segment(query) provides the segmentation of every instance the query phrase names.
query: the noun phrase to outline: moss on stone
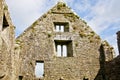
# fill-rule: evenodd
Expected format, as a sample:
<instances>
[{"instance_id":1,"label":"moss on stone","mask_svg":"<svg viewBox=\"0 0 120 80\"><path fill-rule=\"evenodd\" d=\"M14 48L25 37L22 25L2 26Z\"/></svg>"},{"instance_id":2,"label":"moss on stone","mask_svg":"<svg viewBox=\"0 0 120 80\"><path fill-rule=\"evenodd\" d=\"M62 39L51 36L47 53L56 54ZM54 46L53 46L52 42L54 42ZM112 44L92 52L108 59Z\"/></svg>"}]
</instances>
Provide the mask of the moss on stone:
<instances>
[{"instance_id":1,"label":"moss on stone","mask_svg":"<svg viewBox=\"0 0 120 80\"><path fill-rule=\"evenodd\" d=\"M94 41L91 37L90 39L90 43L94 42Z\"/></svg>"},{"instance_id":2,"label":"moss on stone","mask_svg":"<svg viewBox=\"0 0 120 80\"><path fill-rule=\"evenodd\" d=\"M8 7L6 6L4 6L4 10L8 10Z\"/></svg>"},{"instance_id":3,"label":"moss on stone","mask_svg":"<svg viewBox=\"0 0 120 80\"><path fill-rule=\"evenodd\" d=\"M81 38L86 37L86 34L83 32L79 32L80 37L83 37Z\"/></svg>"},{"instance_id":4,"label":"moss on stone","mask_svg":"<svg viewBox=\"0 0 120 80\"><path fill-rule=\"evenodd\" d=\"M45 14L44 13L43 18L46 18L48 16Z\"/></svg>"},{"instance_id":5,"label":"moss on stone","mask_svg":"<svg viewBox=\"0 0 120 80\"><path fill-rule=\"evenodd\" d=\"M83 21L82 19L83 23L87 24L87 23L84 19Z\"/></svg>"},{"instance_id":6,"label":"moss on stone","mask_svg":"<svg viewBox=\"0 0 120 80\"><path fill-rule=\"evenodd\" d=\"M37 25L37 21L36 21L31 25L33 26Z\"/></svg>"},{"instance_id":7,"label":"moss on stone","mask_svg":"<svg viewBox=\"0 0 120 80\"><path fill-rule=\"evenodd\" d=\"M73 13L68 13L70 14L64 14L65 18L69 19L71 23L72 22L75 22L76 19L79 19L79 16L78 16Z\"/></svg>"},{"instance_id":8,"label":"moss on stone","mask_svg":"<svg viewBox=\"0 0 120 80\"><path fill-rule=\"evenodd\" d=\"M64 3L58 3L57 8L59 11L62 7L66 7L66 4Z\"/></svg>"},{"instance_id":9,"label":"moss on stone","mask_svg":"<svg viewBox=\"0 0 120 80\"><path fill-rule=\"evenodd\" d=\"M77 42L76 42L75 45L77 48L79 43Z\"/></svg>"},{"instance_id":10,"label":"moss on stone","mask_svg":"<svg viewBox=\"0 0 120 80\"><path fill-rule=\"evenodd\" d=\"M60 10L63 5L62 4L58 4L60 5L57 5L57 9Z\"/></svg>"},{"instance_id":11,"label":"moss on stone","mask_svg":"<svg viewBox=\"0 0 120 80\"><path fill-rule=\"evenodd\" d=\"M48 33L48 38L52 37L52 33Z\"/></svg>"},{"instance_id":12,"label":"moss on stone","mask_svg":"<svg viewBox=\"0 0 120 80\"><path fill-rule=\"evenodd\" d=\"M94 31L90 32L89 36L92 37L95 35Z\"/></svg>"},{"instance_id":13,"label":"moss on stone","mask_svg":"<svg viewBox=\"0 0 120 80\"><path fill-rule=\"evenodd\" d=\"M99 39L100 40L101 39L100 36L96 35L98 36L95 36L95 39Z\"/></svg>"},{"instance_id":14,"label":"moss on stone","mask_svg":"<svg viewBox=\"0 0 120 80\"><path fill-rule=\"evenodd\" d=\"M16 44L20 44L22 42L20 40L16 40Z\"/></svg>"}]
</instances>

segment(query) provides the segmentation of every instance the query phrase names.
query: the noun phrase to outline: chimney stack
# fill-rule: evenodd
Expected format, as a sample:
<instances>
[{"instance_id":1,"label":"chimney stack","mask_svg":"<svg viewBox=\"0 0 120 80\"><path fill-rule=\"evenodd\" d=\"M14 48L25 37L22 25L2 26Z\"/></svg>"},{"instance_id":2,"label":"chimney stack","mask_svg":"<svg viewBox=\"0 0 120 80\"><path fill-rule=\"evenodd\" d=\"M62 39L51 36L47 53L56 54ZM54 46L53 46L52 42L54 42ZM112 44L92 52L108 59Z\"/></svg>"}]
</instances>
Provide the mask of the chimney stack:
<instances>
[{"instance_id":1,"label":"chimney stack","mask_svg":"<svg viewBox=\"0 0 120 80\"><path fill-rule=\"evenodd\" d=\"M119 53L120 56L120 31L118 31L117 34L117 41Z\"/></svg>"}]
</instances>

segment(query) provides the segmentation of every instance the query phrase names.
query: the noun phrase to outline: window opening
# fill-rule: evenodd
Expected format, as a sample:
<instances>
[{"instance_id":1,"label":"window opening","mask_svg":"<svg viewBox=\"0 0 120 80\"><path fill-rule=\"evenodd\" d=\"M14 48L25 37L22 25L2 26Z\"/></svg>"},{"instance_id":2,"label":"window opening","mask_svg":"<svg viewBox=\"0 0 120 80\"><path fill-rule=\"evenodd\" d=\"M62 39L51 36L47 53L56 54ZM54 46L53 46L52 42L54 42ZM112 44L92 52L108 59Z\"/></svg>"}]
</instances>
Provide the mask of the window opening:
<instances>
[{"instance_id":1,"label":"window opening","mask_svg":"<svg viewBox=\"0 0 120 80\"><path fill-rule=\"evenodd\" d=\"M23 78L23 76L19 76L19 80L22 80Z\"/></svg>"},{"instance_id":2,"label":"window opening","mask_svg":"<svg viewBox=\"0 0 120 80\"><path fill-rule=\"evenodd\" d=\"M54 23L55 27L55 31L58 32L69 32L69 27L68 23Z\"/></svg>"},{"instance_id":3,"label":"window opening","mask_svg":"<svg viewBox=\"0 0 120 80\"><path fill-rule=\"evenodd\" d=\"M58 57L72 57L73 55L72 42L73 41L55 41L56 51Z\"/></svg>"},{"instance_id":4,"label":"window opening","mask_svg":"<svg viewBox=\"0 0 120 80\"><path fill-rule=\"evenodd\" d=\"M2 27L3 30L9 26L9 25L7 21L5 14L3 17L3 29Z\"/></svg>"},{"instance_id":5,"label":"window opening","mask_svg":"<svg viewBox=\"0 0 120 80\"><path fill-rule=\"evenodd\" d=\"M38 79L39 78L44 76L44 62L42 61L36 61L35 71L35 75Z\"/></svg>"},{"instance_id":6,"label":"window opening","mask_svg":"<svg viewBox=\"0 0 120 80\"><path fill-rule=\"evenodd\" d=\"M57 56L61 57L60 56L66 57L67 55L67 45L61 45L63 44L59 45L61 44L57 45Z\"/></svg>"},{"instance_id":7,"label":"window opening","mask_svg":"<svg viewBox=\"0 0 120 80\"><path fill-rule=\"evenodd\" d=\"M64 32L64 25L56 25L55 28L56 32Z\"/></svg>"}]
</instances>

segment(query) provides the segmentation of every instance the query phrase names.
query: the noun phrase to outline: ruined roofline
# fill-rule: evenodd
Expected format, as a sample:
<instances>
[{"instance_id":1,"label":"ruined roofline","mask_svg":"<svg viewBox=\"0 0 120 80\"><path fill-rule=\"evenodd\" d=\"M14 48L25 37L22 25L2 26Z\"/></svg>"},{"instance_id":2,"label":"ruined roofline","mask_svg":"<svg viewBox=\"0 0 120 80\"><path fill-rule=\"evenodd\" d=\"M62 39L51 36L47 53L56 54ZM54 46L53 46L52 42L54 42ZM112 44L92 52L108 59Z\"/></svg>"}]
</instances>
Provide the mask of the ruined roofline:
<instances>
[{"instance_id":1,"label":"ruined roofline","mask_svg":"<svg viewBox=\"0 0 120 80\"><path fill-rule=\"evenodd\" d=\"M87 25L87 24L84 20L79 17L79 15L77 15L68 5L67 7L66 3L57 2L57 4L55 5L50 9L42 15L37 19L26 29L18 36L15 38L17 39L23 36L25 36L23 35L27 33L26 32L33 28L34 28L35 25L39 24L39 21L42 21L43 17L44 19L46 15L49 14L72 14L80 20ZM59 12L61 13L57 12L54 12L53 10L54 8L57 9L57 7L59 4L63 4L64 5L65 3L65 6L64 7L68 9L70 12L71 13L65 13L61 12L63 13ZM89 27L93 32L94 30L93 31L91 27ZM99 35L97 33L94 34ZM88 24L88 26L89 26L89 25Z\"/></svg>"},{"instance_id":2,"label":"ruined roofline","mask_svg":"<svg viewBox=\"0 0 120 80\"><path fill-rule=\"evenodd\" d=\"M50 9L48 9L48 11L44 13L42 14L44 15L42 15L37 19L27 28L19 35L16 37L16 39L20 37L21 37L34 26L39 22L36 21L42 20L40 19L44 18L45 15L51 13L56 14L73 14L79 18L81 21L82 19L68 6L67 6L65 2L61 2L61 0L59 1ZM61 3L66 5L66 7L70 9L71 13L58 13L56 12L57 13L53 13L55 12L51 10L56 7L57 7L58 4L62 4ZM84 19L83 22L85 22Z\"/></svg>"},{"instance_id":3,"label":"ruined roofline","mask_svg":"<svg viewBox=\"0 0 120 80\"><path fill-rule=\"evenodd\" d=\"M10 16L10 14L8 6L5 1L6 0L3 0L3 16L5 16L7 20L9 25L14 27L15 29L15 27Z\"/></svg>"},{"instance_id":4,"label":"ruined roofline","mask_svg":"<svg viewBox=\"0 0 120 80\"><path fill-rule=\"evenodd\" d=\"M120 34L120 31L119 31L115 34Z\"/></svg>"}]
</instances>

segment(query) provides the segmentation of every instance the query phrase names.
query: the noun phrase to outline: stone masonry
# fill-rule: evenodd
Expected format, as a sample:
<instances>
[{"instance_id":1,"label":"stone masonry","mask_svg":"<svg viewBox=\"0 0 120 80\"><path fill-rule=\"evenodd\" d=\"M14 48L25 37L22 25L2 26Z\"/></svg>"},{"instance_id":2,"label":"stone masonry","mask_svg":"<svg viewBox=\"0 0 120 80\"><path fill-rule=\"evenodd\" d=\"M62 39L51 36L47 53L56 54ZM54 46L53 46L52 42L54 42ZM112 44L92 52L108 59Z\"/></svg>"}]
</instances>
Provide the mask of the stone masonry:
<instances>
[{"instance_id":1,"label":"stone masonry","mask_svg":"<svg viewBox=\"0 0 120 80\"><path fill-rule=\"evenodd\" d=\"M1 0L0 3L0 80L119 80L119 77L115 78L120 73L114 74L115 72L113 68L112 69L112 74L110 71L111 68L114 62L115 62L114 66L118 65L120 59L118 58L113 59L115 53L113 47L111 47L107 41L102 41L100 37L89 27L85 21L79 18L79 16L74 13L63 1L59 1L56 5L43 15L37 20L27 29L19 36L15 39L14 32L14 25L13 25L9 14L7 5L6 5L4 0ZM38 62L43 64L43 73L40 77L36 76L36 66ZM119 71L119 65L118 67L113 67L116 68L114 69ZM116 75L115 77L111 75ZM119 41L119 36L118 39Z\"/></svg>"},{"instance_id":2,"label":"stone masonry","mask_svg":"<svg viewBox=\"0 0 120 80\"><path fill-rule=\"evenodd\" d=\"M0 0L0 80L14 80L13 78L14 74L14 70L12 60L13 62L14 57L13 59L14 55L14 43L15 45L14 41L15 43L14 31L14 27L11 21L10 16L8 11L8 7L7 6L3 0Z\"/></svg>"},{"instance_id":3,"label":"stone masonry","mask_svg":"<svg viewBox=\"0 0 120 80\"><path fill-rule=\"evenodd\" d=\"M96 75L97 75L100 68L100 66L99 59L101 54L100 50L99 50L102 43L102 42L99 36L89 27L85 21L81 19L63 2L58 2L55 6L46 13L36 21L26 30L16 39L17 44L18 43L20 51L19 54L20 61L19 62L20 65L19 70L19 75L23 77L22 79L25 80L40 80L82 80L85 78L90 80L94 80ZM68 52L69 56L65 57L58 57L57 55L56 48L56 44L66 44L64 43L68 44L69 48ZM41 78L40 76L39 78L35 76L35 71L36 61L40 61L44 62L44 76ZM56 26L57 25L64 25L65 27L65 31L63 32L56 32L55 28ZM106 53L109 54L108 52L111 52L111 49L105 49ZM111 54L110 59L111 60L112 59L112 55ZM110 47L109 45L108 48Z\"/></svg>"}]
</instances>

